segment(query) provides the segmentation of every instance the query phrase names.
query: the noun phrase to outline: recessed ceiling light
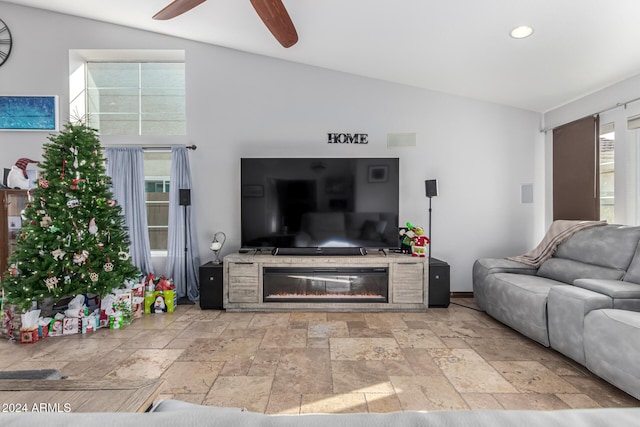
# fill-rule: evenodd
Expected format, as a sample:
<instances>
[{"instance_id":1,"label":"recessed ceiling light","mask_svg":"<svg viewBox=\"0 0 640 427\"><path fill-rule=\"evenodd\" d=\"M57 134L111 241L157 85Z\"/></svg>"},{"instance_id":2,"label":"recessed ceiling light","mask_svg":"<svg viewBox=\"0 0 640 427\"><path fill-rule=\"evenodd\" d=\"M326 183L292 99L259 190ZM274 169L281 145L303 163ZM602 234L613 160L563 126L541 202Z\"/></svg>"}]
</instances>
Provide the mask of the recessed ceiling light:
<instances>
[{"instance_id":1,"label":"recessed ceiling light","mask_svg":"<svg viewBox=\"0 0 640 427\"><path fill-rule=\"evenodd\" d=\"M519 26L515 28L510 32L510 36L517 39L520 39L528 37L532 35L534 31L532 27L525 25L521 26Z\"/></svg>"}]
</instances>

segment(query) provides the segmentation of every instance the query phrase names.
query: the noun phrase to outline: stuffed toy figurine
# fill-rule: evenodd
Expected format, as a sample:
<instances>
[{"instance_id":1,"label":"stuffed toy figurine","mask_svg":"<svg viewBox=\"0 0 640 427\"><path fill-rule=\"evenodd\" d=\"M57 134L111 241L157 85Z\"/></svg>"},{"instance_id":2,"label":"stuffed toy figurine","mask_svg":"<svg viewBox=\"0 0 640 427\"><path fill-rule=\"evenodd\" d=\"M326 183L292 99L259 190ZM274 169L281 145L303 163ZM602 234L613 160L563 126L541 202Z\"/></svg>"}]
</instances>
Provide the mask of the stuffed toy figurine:
<instances>
[{"instance_id":1,"label":"stuffed toy figurine","mask_svg":"<svg viewBox=\"0 0 640 427\"><path fill-rule=\"evenodd\" d=\"M399 232L400 236L402 237L401 242L401 252L407 254L412 252L412 241L415 236L415 227L409 222L406 223L406 228L401 228Z\"/></svg>"},{"instance_id":2,"label":"stuffed toy figurine","mask_svg":"<svg viewBox=\"0 0 640 427\"><path fill-rule=\"evenodd\" d=\"M428 237L424 236L424 231L422 227L414 227L415 236L411 242L412 252L412 256L417 257L425 257L426 250L426 246L428 245L430 241Z\"/></svg>"},{"instance_id":3,"label":"stuffed toy figurine","mask_svg":"<svg viewBox=\"0 0 640 427\"><path fill-rule=\"evenodd\" d=\"M30 188L30 182L29 177L27 173L26 168L29 163L34 163L38 164L41 162L25 158L19 158L16 162L12 167L7 177L7 187L14 189L25 189L25 190Z\"/></svg>"}]
</instances>

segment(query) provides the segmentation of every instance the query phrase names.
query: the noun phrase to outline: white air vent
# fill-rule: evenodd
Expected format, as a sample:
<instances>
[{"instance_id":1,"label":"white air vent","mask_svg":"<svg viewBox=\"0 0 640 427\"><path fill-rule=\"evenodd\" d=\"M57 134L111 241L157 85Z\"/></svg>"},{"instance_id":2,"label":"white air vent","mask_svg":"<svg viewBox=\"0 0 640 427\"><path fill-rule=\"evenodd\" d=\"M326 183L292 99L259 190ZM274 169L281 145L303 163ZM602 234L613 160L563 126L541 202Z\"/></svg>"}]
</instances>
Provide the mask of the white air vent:
<instances>
[{"instance_id":1,"label":"white air vent","mask_svg":"<svg viewBox=\"0 0 640 427\"><path fill-rule=\"evenodd\" d=\"M533 184L521 184L521 203L524 204L528 204L533 203Z\"/></svg>"},{"instance_id":2,"label":"white air vent","mask_svg":"<svg viewBox=\"0 0 640 427\"><path fill-rule=\"evenodd\" d=\"M387 144L388 148L416 147L416 133L389 133L387 136Z\"/></svg>"}]
</instances>

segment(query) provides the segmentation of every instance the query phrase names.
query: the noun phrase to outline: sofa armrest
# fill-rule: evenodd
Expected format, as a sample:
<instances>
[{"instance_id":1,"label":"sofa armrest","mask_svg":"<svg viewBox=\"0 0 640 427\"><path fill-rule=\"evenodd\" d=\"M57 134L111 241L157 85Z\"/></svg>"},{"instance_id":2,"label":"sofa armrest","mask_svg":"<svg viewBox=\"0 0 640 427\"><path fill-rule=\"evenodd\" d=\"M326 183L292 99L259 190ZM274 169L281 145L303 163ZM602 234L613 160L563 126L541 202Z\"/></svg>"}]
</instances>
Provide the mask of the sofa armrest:
<instances>
[{"instance_id":1,"label":"sofa armrest","mask_svg":"<svg viewBox=\"0 0 640 427\"><path fill-rule=\"evenodd\" d=\"M535 275L538 270L534 267L504 258L480 258L474 262L472 275L474 299L476 304L481 310L485 310L486 304L486 298L484 292L484 282L486 277L491 274L500 273L513 273L520 274Z\"/></svg>"}]
</instances>

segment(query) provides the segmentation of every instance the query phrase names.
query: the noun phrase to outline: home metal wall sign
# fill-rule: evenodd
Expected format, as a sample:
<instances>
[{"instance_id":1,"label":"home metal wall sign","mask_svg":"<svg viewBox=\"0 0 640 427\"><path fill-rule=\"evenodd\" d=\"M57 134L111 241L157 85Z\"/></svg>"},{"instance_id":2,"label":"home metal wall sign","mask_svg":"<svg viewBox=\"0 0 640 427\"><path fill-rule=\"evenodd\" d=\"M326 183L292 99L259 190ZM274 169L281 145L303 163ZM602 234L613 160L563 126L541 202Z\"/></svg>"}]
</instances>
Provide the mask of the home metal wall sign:
<instances>
[{"instance_id":1,"label":"home metal wall sign","mask_svg":"<svg viewBox=\"0 0 640 427\"><path fill-rule=\"evenodd\" d=\"M368 144L368 134L364 133L357 133L353 134L349 133L328 133L328 138L327 143L332 144Z\"/></svg>"}]
</instances>

